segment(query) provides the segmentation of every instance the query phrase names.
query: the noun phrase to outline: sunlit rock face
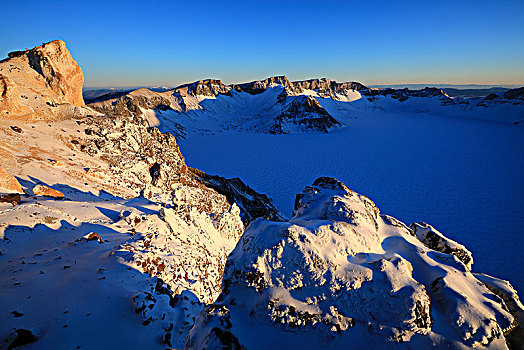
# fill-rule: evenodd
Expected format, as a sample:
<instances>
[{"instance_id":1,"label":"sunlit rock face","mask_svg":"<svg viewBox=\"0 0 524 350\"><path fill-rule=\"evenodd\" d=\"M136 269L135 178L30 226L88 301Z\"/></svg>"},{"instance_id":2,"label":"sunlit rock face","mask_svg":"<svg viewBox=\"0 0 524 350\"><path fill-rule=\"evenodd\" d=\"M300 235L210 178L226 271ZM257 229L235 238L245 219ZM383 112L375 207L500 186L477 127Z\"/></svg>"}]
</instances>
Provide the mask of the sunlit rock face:
<instances>
[{"instance_id":1,"label":"sunlit rock face","mask_svg":"<svg viewBox=\"0 0 524 350\"><path fill-rule=\"evenodd\" d=\"M42 119L55 119L59 117L70 116L75 109L84 105L82 94L82 87L84 80L82 71L67 49L65 43L59 39L28 50L11 52L8 58L0 62L0 117L5 118Z\"/></svg>"},{"instance_id":2,"label":"sunlit rock face","mask_svg":"<svg viewBox=\"0 0 524 350\"><path fill-rule=\"evenodd\" d=\"M293 218L287 222L273 222L259 219L250 224L227 262L223 280L223 292L216 303L205 308L187 339L187 348L210 348L217 345L236 346L256 349L296 342L305 348L344 348L350 344L356 348L430 347L445 348L483 347L490 348L506 348L505 334L514 329L516 322L504 303L470 272L471 255L464 247L448 239L429 225L415 224L414 231L401 222L387 215L380 215L379 210L371 200L348 189L343 183L331 178L320 178L297 196Z\"/></svg>"}]
</instances>

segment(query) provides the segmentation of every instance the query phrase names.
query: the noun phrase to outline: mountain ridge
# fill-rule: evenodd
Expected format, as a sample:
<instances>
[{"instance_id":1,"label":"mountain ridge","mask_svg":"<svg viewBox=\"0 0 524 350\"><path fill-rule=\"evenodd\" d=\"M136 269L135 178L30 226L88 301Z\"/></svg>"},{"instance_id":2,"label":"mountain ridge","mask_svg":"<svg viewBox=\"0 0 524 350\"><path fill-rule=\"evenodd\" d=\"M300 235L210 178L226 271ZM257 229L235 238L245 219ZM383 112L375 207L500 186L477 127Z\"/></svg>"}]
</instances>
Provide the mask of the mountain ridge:
<instances>
[{"instance_id":1,"label":"mountain ridge","mask_svg":"<svg viewBox=\"0 0 524 350\"><path fill-rule=\"evenodd\" d=\"M20 91L39 88L26 107L50 106L31 118L0 118L2 165L0 175L6 195L0 194L0 301L0 337L3 347L14 348L30 344L40 348L243 348L256 348L286 344L314 349L323 346L405 348L428 346L459 349L481 347L496 349L521 346L524 309L514 289L503 279L471 273L472 253L422 221L409 226L379 211L375 203L334 178L320 177L296 196L293 218L286 220L272 205L268 197L258 193L238 179L213 176L187 166L175 136L154 126L160 117L164 122L180 111L184 117L203 117L195 111L219 112L220 104L237 109L256 106L255 114L266 113L265 124L255 124L252 130L265 131L273 125L288 131L319 122L314 128L326 127L335 111L345 104L391 100L399 106L407 92L379 94L364 99L358 90L351 90L335 102L305 88L332 89L327 81L305 83L300 94L293 93L283 77L229 90L229 97L219 81L208 81L175 94L140 88L96 106L85 106L68 94L67 86L79 86L76 74L51 73L48 79L28 69L27 50L4 61L32 73L26 79L8 87ZM60 55L42 50L44 67L56 67L67 54L65 46ZM404 100L429 98L442 107L438 92L428 89ZM68 108L61 114L52 109ZM13 112L17 105L4 107Z\"/></svg>"}]
</instances>

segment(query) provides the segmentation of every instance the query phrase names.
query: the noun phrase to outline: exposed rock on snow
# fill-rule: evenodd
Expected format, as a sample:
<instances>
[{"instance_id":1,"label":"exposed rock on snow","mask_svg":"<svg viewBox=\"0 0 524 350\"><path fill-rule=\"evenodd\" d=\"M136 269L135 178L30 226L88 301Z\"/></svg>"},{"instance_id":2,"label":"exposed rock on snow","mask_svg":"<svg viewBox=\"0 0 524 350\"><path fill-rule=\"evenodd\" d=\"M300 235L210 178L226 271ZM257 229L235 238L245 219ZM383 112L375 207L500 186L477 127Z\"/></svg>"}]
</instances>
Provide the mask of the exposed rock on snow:
<instances>
[{"instance_id":1,"label":"exposed rock on snow","mask_svg":"<svg viewBox=\"0 0 524 350\"><path fill-rule=\"evenodd\" d=\"M64 194L61 192L44 185L36 185L33 189L32 191L34 195L38 196L42 196L59 198L63 198Z\"/></svg>"},{"instance_id":2,"label":"exposed rock on snow","mask_svg":"<svg viewBox=\"0 0 524 350\"><path fill-rule=\"evenodd\" d=\"M432 249L417 239L409 228L392 218L380 216L378 209L371 200L350 190L343 184L332 178L319 178L297 197L294 216L289 222L279 223L259 219L251 223L228 260L224 274L223 291L215 304L206 307L188 336L187 348L213 348L223 345L237 344L249 349L259 349L294 343L303 348L341 348L351 344L356 348L430 348L457 348L483 346L487 348L506 348L504 334L514 329L515 319L507 310L506 304L475 278L463 262L454 256ZM440 239L434 247L439 250L458 248L431 227L415 224L421 240L431 240L429 231Z\"/></svg>"},{"instance_id":3,"label":"exposed rock on snow","mask_svg":"<svg viewBox=\"0 0 524 350\"><path fill-rule=\"evenodd\" d=\"M37 340L37 336L29 330L25 329L17 329L11 333L4 341L2 349L5 347L7 349L17 349L26 345L33 343Z\"/></svg>"},{"instance_id":4,"label":"exposed rock on snow","mask_svg":"<svg viewBox=\"0 0 524 350\"><path fill-rule=\"evenodd\" d=\"M302 93L306 90L316 91L320 97L325 98L331 98L336 99L338 94L344 94L348 91L357 91L368 90L369 88L360 83L356 82L348 82L340 83L324 78L320 79L311 79L309 80L292 82L293 90L296 93Z\"/></svg>"},{"instance_id":5,"label":"exposed rock on snow","mask_svg":"<svg viewBox=\"0 0 524 350\"><path fill-rule=\"evenodd\" d=\"M400 89L383 89L369 88L358 82L339 83L325 78L291 82L284 76L277 76L258 81L240 84L225 85L219 80L209 79L183 85L174 89L154 91L144 88L132 91L112 92L92 100L90 106L100 112L108 114L143 115L152 126L159 126L164 131L171 131L178 137L184 138L191 133L210 133L232 130L238 130L263 133L325 132L351 124L354 119L366 114L395 112L414 113L435 113L455 116L476 118L514 123L521 120L524 104L519 88L483 98L451 98L442 89L428 87L420 90Z\"/></svg>"},{"instance_id":6,"label":"exposed rock on snow","mask_svg":"<svg viewBox=\"0 0 524 350\"><path fill-rule=\"evenodd\" d=\"M228 179L215 175L209 175L196 169L189 168L196 176L197 180L206 186L215 190L221 194L225 195L230 203L235 203L240 207L242 219L246 225L255 219L261 217L273 221L283 221L284 219L281 214L274 206L265 194L259 194L248 186L239 178Z\"/></svg>"},{"instance_id":7,"label":"exposed rock on snow","mask_svg":"<svg viewBox=\"0 0 524 350\"><path fill-rule=\"evenodd\" d=\"M407 88L403 89L394 89L390 88L384 89L369 89L363 92L370 100L374 102L375 96L390 96L392 98L401 102L408 100L409 98L418 97L429 98L436 97L440 99L441 105L454 104L453 99L448 96L442 89L425 87L427 88L419 90L411 90Z\"/></svg>"},{"instance_id":8,"label":"exposed rock on snow","mask_svg":"<svg viewBox=\"0 0 524 350\"><path fill-rule=\"evenodd\" d=\"M193 83L180 86L176 90L181 96L185 97L189 95L196 96L208 96L215 97L219 95L224 95L231 96L230 89L231 91L231 87L223 84L220 80L210 79L202 80Z\"/></svg>"},{"instance_id":9,"label":"exposed rock on snow","mask_svg":"<svg viewBox=\"0 0 524 350\"><path fill-rule=\"evenodd\" d=\"M286 99L290 100L282 111L274 120L268 131L273 134L283 134L297 131L298 130L313 130L327 133L330 130L343 125L334 118L321 106L317 100L309 96L284 97L283 102L287 102Z\"/></svg>"},{"instance_id":10,"label":"exposed rock on snow","mask_svg":"<svg viewBox=\"0 0 524 350\"><path fill-rule=\"evenodd\" d=\"M84 79L82 72L76 61L72 58L63 41L56 40L28 50L9 53L9 58L0 62L0 117L5 118L42 119L52 119L70 117L75 105L79 111L84 104L82 93L82 87Z\"/></svg>"},{"instance_id":11,"label":"exposed rock on snow","mask_svg":"<svg viewBox=\"0 0 524 350\"><path fill-rule=\"evenodd\" d=\"M285 89L291 87L291 83L286 76L274 76L276 77L271 77L261 81L255 81L241 84L233 85L233 88L238 91L243 91L253 95L258 94L265 92L267 88L273 85L280 85Z\"/></svg>"},{"instance_id":12,"label":"exposed rock on snow","mask_svg":"<svg viewBox=\"0 0 524 350\"><path fill-rule=\"evenodd\" d=\"M38 95L27 107L68 108L70 119L56 118L58 114L42 109L41 118L52 121L46 123L29 118L19 134L10 122L0 117L0 136L9 141L0 148L6 170L4 180L16 191L18 206L0 202L0 309L22 311L23 317L14 317L11 313L0 314L0 339L5 339L13 329L30 329L39 334L37 344L43 348L69 347L144 348L184 347L186 335L204 304L213 302L221 291L222 273L227 257L235 246L245 227L241 217L253 219L259 216L281 217L268 200L239 181L225 180L227 191L236 191L228 198L200 179L208 175L189 170L173 136L151 126L154 119L149 110L166 111L172 100L142 95L150 90L131 92L109 116L81 107L73 106L69 87L75 86L75 74L66 69L59 74L44 67L59 68L62 56L45 51L39 66L49 79L29 76L28 85L40 79L43 96ZM28 61L26 52L15 55L8 61L14 71ZM62 100L48 100L49 95L57 98L56 86L63 92ZM72 84L61 87L61 79L72 79ZM21 179L14 187L11 174ZM22 189L35 194L40 197L25 195ZM57 43L59 53L67 52ZM57 202L53 197L67 197ZM194 91L206 91L197 87Z\"/></svg>"},{"instance_id":13,"label":"exposed rock on snow","mask_svg":"<svg viewBox=\"0 0 524 350\"><path fill-rule=\"evenodd\" d=\"M425 245L429 248L442 253L454 255L470 269L473 263L473 258L471 252L462 245L449 239L429 224L422 222L420 223L412 223L410 226L417 238Z\"/></svg>"},{"instance_id":14,"label":"exposed rock on snow","mask_svg":"<svg viewBox=\"0 0 524 350\"><path fill-rule=\"evenodd\" d=\"M524 100L524 87L519 87L521 88L517 88L506 91L503 95L504 98L509 100L516 99Z\"/></svg>"},{"instance_id":15,"label":"exposed rock on snow","mask_svg":"<svg viewBox=\"0 0 524 350\"><path fill-rule=\"evenodd\" d=\"M0 193L15 193L22 194L24 193L22 188L20 184L16 178L5 170L0 164Z\"/></svg>"},{"instance_id":16,"label":"exposed rock on snow","mask_svg":"<svg viewBox=\"0 0 524 350\"><path fill-rule=\"evenodd\" d=\"M508 281L502 280L488 275L475 273L475 277L480 281L493 293L502 299L507 307L509 312L514 316L518 326L506 336L511 349L524 349L524 306L518 296L516 291Z\"/></svg>"}]
</instances>

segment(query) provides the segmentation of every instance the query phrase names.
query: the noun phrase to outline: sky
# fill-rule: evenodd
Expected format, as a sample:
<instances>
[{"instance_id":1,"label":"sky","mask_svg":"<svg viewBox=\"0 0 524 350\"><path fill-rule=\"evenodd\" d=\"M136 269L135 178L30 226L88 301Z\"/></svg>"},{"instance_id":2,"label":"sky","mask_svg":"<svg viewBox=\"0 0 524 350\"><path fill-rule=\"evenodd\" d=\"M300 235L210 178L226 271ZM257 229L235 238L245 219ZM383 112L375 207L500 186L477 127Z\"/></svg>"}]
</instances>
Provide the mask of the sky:
<instances>
[{"instance_id":1,"label":"sky","mask_svg":"<svg viewBox=\"0 0 524 350\"><path fill-rule=\"evenodd\" d=\"M70 1L24 1L0 0L3 15L0 24L0 57L7 57L8 52L32 47L57 39L64 40L73 56L82 68L85 76L85 87L177 85L207 78L221 79L224 83L236 83L262 79L270 76L285 75L292 80L326 77L338 81L358 81L368 85L418 83L451 84L524 85L524 1L495 0L491 1L379 1L246 1Z\"/></svg>"}]
</instances>

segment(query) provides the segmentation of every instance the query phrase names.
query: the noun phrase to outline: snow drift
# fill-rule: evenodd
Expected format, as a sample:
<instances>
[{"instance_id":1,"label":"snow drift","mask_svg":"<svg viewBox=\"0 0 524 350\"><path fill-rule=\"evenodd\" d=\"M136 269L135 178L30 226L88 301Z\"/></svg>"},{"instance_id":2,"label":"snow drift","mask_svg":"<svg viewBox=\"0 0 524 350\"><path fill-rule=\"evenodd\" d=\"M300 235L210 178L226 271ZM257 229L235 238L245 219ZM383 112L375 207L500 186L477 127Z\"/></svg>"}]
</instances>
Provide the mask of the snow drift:
<instances>
[{"instance_id":1,"label":"snow drift","mask_svg":"<svg viewBox=\"0 0 524 350\"><path fill-rule=\"evenodd\" d=\"M506 348L505 336L516 328L517 323L503 300L491 292L482 282L494 286L495 277L487 283L485 278L479 280L470 271L471 253L461 245L450 240L427 224L413 224L414 230L390 216L382 215L371 200L350 190L343 183L331 178L320 178L297 196L293 218L287 222L273 222L260 219L251 223L228 259L223 279L222 292L216 303L206 307L188 336L187 348L215 348L223 346L236 348L261 349L286 345L304 348L383 348L463 348L467 347ZM509 298L516 298L516 292L507 285L503 293ZM522 303L518 308L522 313Z\"/></svg>"}]
</instances>

